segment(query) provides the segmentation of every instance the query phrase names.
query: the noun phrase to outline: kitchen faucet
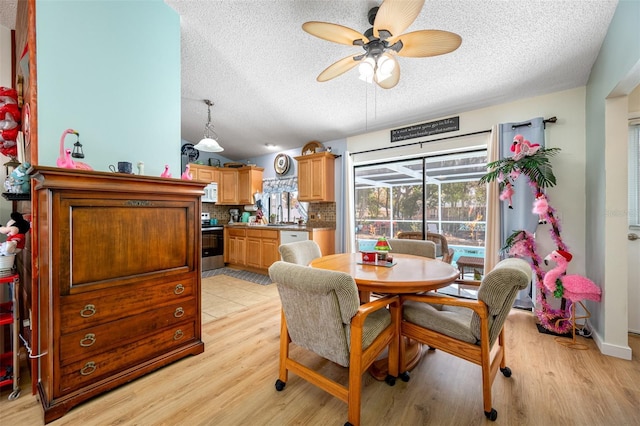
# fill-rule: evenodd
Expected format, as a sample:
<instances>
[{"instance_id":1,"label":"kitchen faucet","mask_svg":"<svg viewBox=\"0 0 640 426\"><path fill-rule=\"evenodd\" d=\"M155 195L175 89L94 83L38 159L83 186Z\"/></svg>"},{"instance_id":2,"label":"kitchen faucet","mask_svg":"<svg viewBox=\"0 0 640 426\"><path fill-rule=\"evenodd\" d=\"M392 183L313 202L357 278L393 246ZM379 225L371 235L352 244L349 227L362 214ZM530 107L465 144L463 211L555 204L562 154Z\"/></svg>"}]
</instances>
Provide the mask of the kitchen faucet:
<instances>
[{"instance_id":1,"label":"kitchen faucet","mask_svg":"<svg viewBox=\"0 0 640 426\"><path fill-rule=\"evenodd\" d=\"M277 223L282 223L282 217L283 213L282 209L282 205L278 205L277 208Z\"/></svg>"}]
</instances>

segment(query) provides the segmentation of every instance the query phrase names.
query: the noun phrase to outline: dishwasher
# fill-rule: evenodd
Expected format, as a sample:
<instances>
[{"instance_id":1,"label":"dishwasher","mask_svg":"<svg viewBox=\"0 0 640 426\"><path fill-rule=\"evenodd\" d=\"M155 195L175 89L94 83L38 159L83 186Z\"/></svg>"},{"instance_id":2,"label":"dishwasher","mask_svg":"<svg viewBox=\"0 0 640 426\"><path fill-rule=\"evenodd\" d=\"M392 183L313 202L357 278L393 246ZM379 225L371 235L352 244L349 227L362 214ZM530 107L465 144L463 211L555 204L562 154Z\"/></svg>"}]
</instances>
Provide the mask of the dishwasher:
<instances>
[{"instance_id":1,"label":"dishwasher","mask_svg":"<svg viewBox=\"0 0 640 426\"><path fill-rule=\"evenodd\" d=\"M280 244L286 244L299 241L304 241L309 239L309 231L280 231Z\"/></svg>"}]
</instances>

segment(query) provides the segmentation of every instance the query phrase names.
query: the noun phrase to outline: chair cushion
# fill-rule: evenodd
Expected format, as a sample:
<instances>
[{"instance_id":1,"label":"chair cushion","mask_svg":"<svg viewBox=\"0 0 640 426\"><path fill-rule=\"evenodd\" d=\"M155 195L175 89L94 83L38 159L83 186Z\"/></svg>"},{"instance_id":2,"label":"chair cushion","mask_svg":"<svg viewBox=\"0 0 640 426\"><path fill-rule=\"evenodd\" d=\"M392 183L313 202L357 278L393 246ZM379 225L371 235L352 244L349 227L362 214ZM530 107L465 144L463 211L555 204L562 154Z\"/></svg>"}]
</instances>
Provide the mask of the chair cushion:
<instances>
[{"instance_id":1,"label":"chair cushion","mask_svg":"<svg viewBox=\"0 0 640 426\"><path fill-rule=\"evenodd\" d=\"M292 342L345 367L349 366L350 350L350 324L359 307L359 298L356 285L352 277L345 273L312 268L282 261L277 261L269 269L270 276L277 286ZM363 348L368 347L373 341L391 322L390 313L385 308L369 315L364 324L363 331Z\"/></svg>"},{"instance_id":2,"label":"chair cushion","mask_svg":"<svg viewBox=\"0 0 640 426\"><path fill-rule=\"evenodd\" d=\"M375 339L391 322L391 317L390 312L385 308L369 314L364 323L362 339L362 346L363 350L369 347ZM350 350L350 325L344 325L347 340Z\"/></svg>"},{"instance_id":3,"label":"chair cushion","mask_svg":"<svg viewBox=\"0 0 640 426\"><path fill-rule=\"evenodd\" d=\"M388 239L388 242L391 247L391 253L398 253L407 254L431 258L436 258L436 244L432 241L408 239Z\"/></svg>"},{"instance_id":4,"label":"chair cushion","mask_svg":"<svg viewBox=\"0 0 640 426\"><path fill-rule=\"evenodd\" d=\"M471 331L471 320L473 311L467 308L437 304L431 304L412 301L406 301L403 305L403 318L407 321L415 324L441 333L456 339L475 344L478 340ZM438 297L448 297L440 294L439 293Z\"/></svg>"},{"instance_id":5,"label":"chair cushion","mask_svg":"<svg viewBox=\"0 0 640 426\"><path fill-rule=\"evenodd\" d=\"M314 240L307 240L303 241L299 241L281 245L278 247L283 261L297 264L307 266L315 259L321 257L322 255L319 245Z\"/></svg>"}]
</instances>

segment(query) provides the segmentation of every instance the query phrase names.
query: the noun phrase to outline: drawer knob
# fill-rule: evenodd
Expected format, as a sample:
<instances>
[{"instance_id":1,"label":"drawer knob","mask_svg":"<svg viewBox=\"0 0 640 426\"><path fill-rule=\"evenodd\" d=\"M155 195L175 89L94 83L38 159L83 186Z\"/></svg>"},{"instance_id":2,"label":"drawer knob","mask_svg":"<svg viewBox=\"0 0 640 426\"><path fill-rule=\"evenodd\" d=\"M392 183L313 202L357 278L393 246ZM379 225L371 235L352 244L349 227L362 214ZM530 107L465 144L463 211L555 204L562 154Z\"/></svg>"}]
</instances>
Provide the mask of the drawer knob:
<instances>
[{"instance_id":1,"label":"drawer knob","mask_svg":"<svg viewBox=\"0 0 640 426\"><path fill-rule=\"evenodd\" d=\"M91 333L87 333L80 341L80 346L83 347L87 347L91 346L95 343L96 339L95 334Z\"/></svg>"},{"instance_id":2,"label":"drawer knob","mask_svg":"<svg viewBox=\"0 0 640 426\"><path fill-rule=\"evenodd\" d=\"M86 376L92 374L97 368L95 362L91 361L86 363L82 369L80 370L80 374L84 376Z\"/></svg>"},{"instance_id":3,"label":"drawer knob","mask_svg":"<svg viewBox=\"0 0 640 426\"><path fill-rule=\"evenodd\" d=\"M182 330L180 329L179 329L175 331L173 338L175 340L179 340L184 337L184 334Z\"/></svg>"},{"instance_id":4,"label":"drawer knob","mask_svg":"<svg viewBox=\"0 0 640 426\"><path fill-rule=\"evenodd\" d=\"M174 293L174 294L178 295L183 293L185 290L184 286L182 284L178 284L175 286Z\"/></svg>"},{"instance_id":5,"label":"drawer knob","mask_svg":"<svg viewBox=\"0 0 640 426\"><path fill-rule=\"evenodd\" d=\"M81 317L86 318L93 316L96 312L96 306L92 304L88 304L84 306L84 307L80 312Z\"/></svg>"},{"instance_id":6,"label":"drawer knob","mask_svg":"<svg viewBox=\"0 0 640 426\"><path fill-rule=\"evenodd\" d=\"M183 316L184 314L185 313L183 308L182 307L177 307L174 313L174 317L176 318L179 318Z\"/></svg>"}]
</instances>

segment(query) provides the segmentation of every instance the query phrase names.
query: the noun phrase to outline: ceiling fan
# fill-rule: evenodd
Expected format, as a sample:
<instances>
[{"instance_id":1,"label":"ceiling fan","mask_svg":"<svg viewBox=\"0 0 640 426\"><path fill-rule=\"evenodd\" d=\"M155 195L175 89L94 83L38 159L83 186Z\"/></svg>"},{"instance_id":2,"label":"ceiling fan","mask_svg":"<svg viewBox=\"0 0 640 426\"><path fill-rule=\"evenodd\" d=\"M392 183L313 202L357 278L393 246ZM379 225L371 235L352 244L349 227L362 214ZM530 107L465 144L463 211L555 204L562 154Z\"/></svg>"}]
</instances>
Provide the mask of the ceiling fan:
<instances>
[{"instance_id":1,"label":"ceiling fan","mask_svg":"<svg viewBox=\"0 0 640 426\"><path fill-rule=\"evenodd\" d=\"M302 25L303 30L316 37L340 44L361 46L365 52L343 58L328 67L318 75L317 81L322 82L335 78L359 65L360 78L369 82L375 81L380 87L387 89L395 87L400 77L400 68L396 56L413 57L427 57L440 55L452 52L460 46L462 39L457 34L441 30L421 30L402 34L414 21L423 7L424 0L384 0L380 6L372 8L368 14L369 23L374 26L362 34L350 28L336 24L314 21L307 22Z\"/></svg>"}]
</instances>

